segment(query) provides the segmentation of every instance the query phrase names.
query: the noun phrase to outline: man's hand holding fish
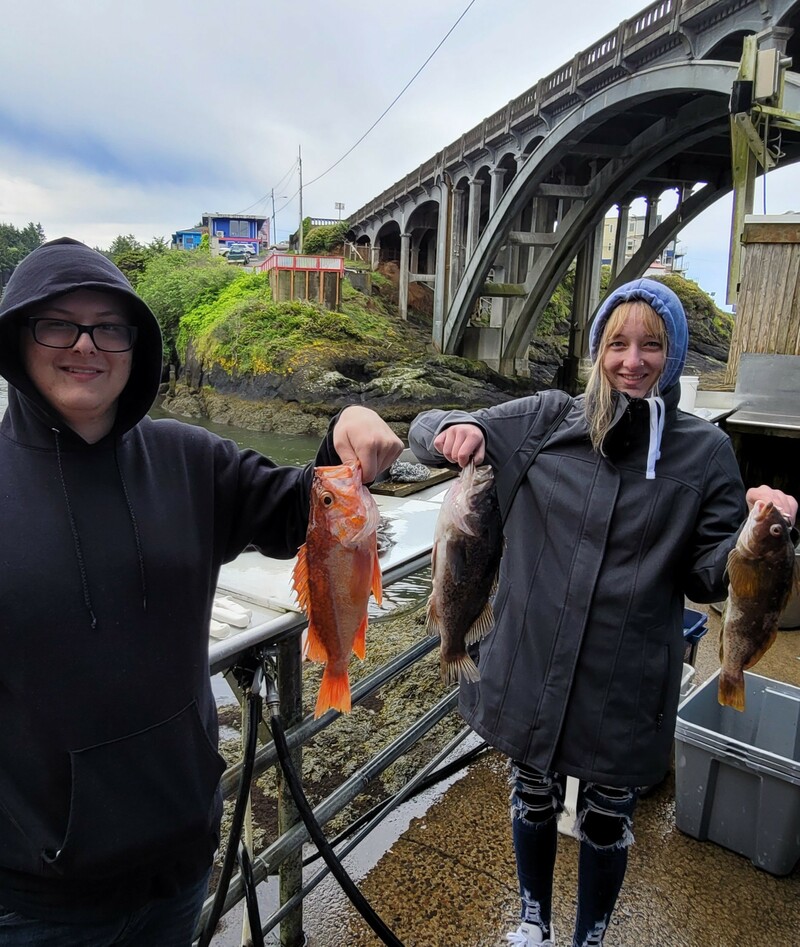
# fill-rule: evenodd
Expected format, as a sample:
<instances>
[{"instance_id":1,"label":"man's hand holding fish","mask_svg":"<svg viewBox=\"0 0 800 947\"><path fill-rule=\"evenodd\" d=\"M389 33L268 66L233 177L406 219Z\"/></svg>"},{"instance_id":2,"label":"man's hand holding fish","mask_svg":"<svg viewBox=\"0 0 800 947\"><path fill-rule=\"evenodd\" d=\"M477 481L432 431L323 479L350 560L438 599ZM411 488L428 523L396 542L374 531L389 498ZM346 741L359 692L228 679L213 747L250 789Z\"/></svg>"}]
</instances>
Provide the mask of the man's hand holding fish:
<instances>
[{"instance_id":1,"label":"man's hand holding fish","mask_svg":"<svg viewBox=\"0 0 800 947\"><path fill-rule=\"evenodd\" d=\"M352 464L359 463L364 483L371 483L380 472L390 467L403 451L403 442L380 416L372 410L359 405L353 405L345 408L340 414L333 431L333 445L343 464Z\"/></svg>"}]
</instances>

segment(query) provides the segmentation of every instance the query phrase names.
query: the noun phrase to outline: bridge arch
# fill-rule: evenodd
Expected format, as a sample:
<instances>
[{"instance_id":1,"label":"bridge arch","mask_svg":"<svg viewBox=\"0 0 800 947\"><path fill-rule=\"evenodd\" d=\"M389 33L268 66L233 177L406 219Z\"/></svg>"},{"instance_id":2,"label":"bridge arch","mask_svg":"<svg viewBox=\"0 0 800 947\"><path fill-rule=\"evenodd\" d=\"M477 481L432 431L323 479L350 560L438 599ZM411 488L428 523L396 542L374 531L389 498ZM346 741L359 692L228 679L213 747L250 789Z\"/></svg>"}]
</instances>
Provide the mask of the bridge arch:
<instances>
[{"instance_id":1,"label":"bridge arch","mask_svg":"<svg viewBox=\"0 0 800 947\"><path fill-rule=\"evenodd\" d=\"M657 232L664 246L675 232L730 188L728 132L728 100L739 64L713 61L690 61L656 66L632 75L586 100L557 124L526 161L505 192L466 265L443 325L443 350L451 354L459 351L470 315L484 287L488 273L504 244L514 241L512 226L539 196L560 200L567 205L555 234L534 233L534 262L524 283L524 295L512 301L502 327L501 370L511 371L515 359L522 358L543 308L577 252L587 243L610 206L650 185L662 167L685 165L673 174L691 178L694 149L719 149L715 173L694 181L707 180L707 186L683 204L681 212ZM800 101L800 80L789 76L784 107L797 112ZM564 167L571 171L572 182L565 180ZM548 184L554 175L562 177L559 184ZM788 158L797 161L800 152Z\"/></svg>"}]
</instances>

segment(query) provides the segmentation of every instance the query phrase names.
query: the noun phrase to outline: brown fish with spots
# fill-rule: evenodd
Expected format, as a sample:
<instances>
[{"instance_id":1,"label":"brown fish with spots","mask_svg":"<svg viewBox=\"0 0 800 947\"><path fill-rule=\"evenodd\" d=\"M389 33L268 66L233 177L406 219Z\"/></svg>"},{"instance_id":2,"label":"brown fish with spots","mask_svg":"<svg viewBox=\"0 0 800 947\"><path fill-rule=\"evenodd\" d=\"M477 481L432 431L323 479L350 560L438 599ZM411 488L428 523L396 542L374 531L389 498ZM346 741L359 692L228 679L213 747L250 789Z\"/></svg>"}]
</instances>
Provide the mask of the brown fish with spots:
<instances>
[{"instance_id":1,"label":"brown fish with spots","mask_svg":"<svg viewBox=\"0 0 800 947\"><path fill-rule=\"evenodd\" d=\"M718 693L719 703L743 711L745 706L745 684L743 671L755 665L771 646L776 638L779 618L786 605L794 583L800 583L794 548L791 540L789 523L771 502L758 500L753 506L735 546L728 555L729 596L725 607L721 634L720 655L721 666Z\"/></svg>"},{"instance_id":2,"label":"brown fish with spots","mask_svg":"<svg viewBox=\"0 0 800 947\"><path fill-rule=\"evenodd\" d=\"M467 646L479 640L492 628L494 621L490 598L496 583L503 547L502 523L492 468L488 465L476 467L471 461L447 493L436 523L432 556L432 591L427 604L427 626L430 633L441 635L440 664L442 680L448 684L456 683L461 675L470 682L479 680L478 668L467 652Z\"/></svg>"}]
</instances>

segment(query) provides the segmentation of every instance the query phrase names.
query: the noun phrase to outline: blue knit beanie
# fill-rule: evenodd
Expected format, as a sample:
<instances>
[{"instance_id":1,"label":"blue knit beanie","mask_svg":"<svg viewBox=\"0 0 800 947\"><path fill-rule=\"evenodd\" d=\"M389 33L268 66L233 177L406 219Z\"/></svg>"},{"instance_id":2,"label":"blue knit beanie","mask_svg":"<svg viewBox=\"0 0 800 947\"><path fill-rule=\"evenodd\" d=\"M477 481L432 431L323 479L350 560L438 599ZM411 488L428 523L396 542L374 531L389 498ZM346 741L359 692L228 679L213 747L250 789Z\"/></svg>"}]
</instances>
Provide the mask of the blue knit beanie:
<instances>
[{"instance_id":1,"label":"blue knit beanie","mask_svg":"<svg viewBox=\"0 0 800 947\"><path fill-rule=\"evenodd\" d=\"M684 309L677 295L664 284L654 280L643 278L622 285L612 292L603 302L590 328L590 354L592 361L596 360L600 346L600 341L608 319L614 309L623 302L641 300L649 304L664 322L668 343L667 359L659 383L660 390L665 391L678 381L684 366L688 347L688 328Z\"/></svg>"}]
</instances>

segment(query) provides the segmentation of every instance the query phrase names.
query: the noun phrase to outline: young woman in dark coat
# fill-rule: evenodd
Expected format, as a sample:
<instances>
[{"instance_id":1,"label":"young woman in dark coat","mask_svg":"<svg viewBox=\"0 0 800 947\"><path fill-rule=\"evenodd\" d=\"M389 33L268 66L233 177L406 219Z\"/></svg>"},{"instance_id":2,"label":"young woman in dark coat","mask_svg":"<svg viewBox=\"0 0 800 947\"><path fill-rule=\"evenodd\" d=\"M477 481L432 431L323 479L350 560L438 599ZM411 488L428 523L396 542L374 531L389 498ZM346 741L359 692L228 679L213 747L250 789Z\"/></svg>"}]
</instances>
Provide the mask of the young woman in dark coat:
<instances>
[{"instance_id":1,"label":"young woman in dark coat","mask_svg":"<svg viewBox=\"0 0 800 947\"><path fill-rule=\"evenodd\" d=\"M678 409L679 381L687 350L687 322L679 299L662 283L642 278L619 288L602 304L589 336L593 365L585 395L572 399L561 391L547 391L475 413L434 411L421 414L410 427L410 445L422 463L488 463L494 468L501 506L525 461L564 406L568 412L522 480L505 526L506 545L494 607L495 626L480 645L479 683L461 683L460 711L474 729L511 759L511 816L521 896L521 925L507 939L520 947L552 945L551 900L559 812L563 811L566 776L580 780L576 827L580 843L578 908L572 947L601 946L624 877L638 789L658 782L669 769L684 653L682 616L685 596L702 604L725 598L725 563L748 509L758 499L771 499L793 523L798 508L795 499L764 486L745 492L730 441L716 426Z\"/></svg>"}]
</instances>

